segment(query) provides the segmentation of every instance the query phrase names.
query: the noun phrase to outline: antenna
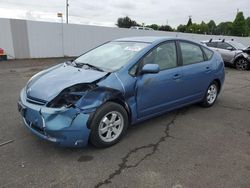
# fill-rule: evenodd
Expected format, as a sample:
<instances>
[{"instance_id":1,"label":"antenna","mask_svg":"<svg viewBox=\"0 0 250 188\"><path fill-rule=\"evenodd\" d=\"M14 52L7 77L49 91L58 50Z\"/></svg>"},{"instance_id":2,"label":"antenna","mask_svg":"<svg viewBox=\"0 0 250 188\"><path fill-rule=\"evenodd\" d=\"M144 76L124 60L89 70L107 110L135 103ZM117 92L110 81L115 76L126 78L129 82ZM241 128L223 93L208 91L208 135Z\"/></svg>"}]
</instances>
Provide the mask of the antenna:
<instances>
[{"instance_id":1,"label":"antenna","mask_svg":"<svg viewBox=\"0 0 250 188\"><path fill-rule=\"evenodd\" d=\"M68 6L69 8L68 0L66 0L66 22L68 25Z\"/></svg>"}]
</instances>

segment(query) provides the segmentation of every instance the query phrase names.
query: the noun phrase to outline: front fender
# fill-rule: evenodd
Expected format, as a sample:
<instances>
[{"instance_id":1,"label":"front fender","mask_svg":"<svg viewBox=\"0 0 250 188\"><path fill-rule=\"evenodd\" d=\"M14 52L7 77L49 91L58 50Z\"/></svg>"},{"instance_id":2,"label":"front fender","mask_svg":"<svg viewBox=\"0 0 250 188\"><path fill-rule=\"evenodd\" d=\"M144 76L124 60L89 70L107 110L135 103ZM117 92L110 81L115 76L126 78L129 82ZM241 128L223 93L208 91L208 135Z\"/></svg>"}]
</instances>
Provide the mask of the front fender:
<instances>
[{"instance_id":1,"label":"front fender","mask_svg":"<svg viewBox=\"0 0 250 188\"><path fill-rule=\"evenodd\" d=\"M240 53L236 55L234 59L234 63L237 59L242 58L248 59L249 57L250 56L246 53Z\"/></svg>"},{"instance_id":2,"label":"front fender","mask_svg":"<svg viewBox=\"0 0 250 188\"><path fill-rule=\"evenodd\" d=\"M77 107L81 109L83 112L84 113L89 113L93 112L93 111L104 103L108 101L118 99L125 102L124 97L121 91L112 88L104 87L98 87L88 92L81 100L77 105Z\"/></svg>"}]
</instances>

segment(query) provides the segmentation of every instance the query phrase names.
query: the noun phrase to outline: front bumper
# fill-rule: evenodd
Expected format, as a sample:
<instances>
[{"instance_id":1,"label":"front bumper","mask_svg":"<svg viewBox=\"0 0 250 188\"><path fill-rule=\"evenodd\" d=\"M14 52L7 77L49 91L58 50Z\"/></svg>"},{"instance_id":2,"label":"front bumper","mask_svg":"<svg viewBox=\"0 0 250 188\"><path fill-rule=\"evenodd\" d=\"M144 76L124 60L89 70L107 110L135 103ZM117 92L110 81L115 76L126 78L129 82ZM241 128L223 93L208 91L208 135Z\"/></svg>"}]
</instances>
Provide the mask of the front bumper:
<instances>
[{"instance_id":1,"label":"front bumper","mask_svg":"<svg viewBox=\"0 0 250 188\"><path fill-rule=\"evenodd\" d=\"M26 93L24 88L20 95L20 99L18 102L18 109L22 116L24 123L29 130L38 137L51 142L59 144L60 146L71 147L82 147L87 145L89 137L90 129L87 128L87 122L90 115L82 113L80 109L76 108L63 108L59 109L53 108L48 108L43 105L34 104L26 101Z\"/></svg>"}]
</instances>

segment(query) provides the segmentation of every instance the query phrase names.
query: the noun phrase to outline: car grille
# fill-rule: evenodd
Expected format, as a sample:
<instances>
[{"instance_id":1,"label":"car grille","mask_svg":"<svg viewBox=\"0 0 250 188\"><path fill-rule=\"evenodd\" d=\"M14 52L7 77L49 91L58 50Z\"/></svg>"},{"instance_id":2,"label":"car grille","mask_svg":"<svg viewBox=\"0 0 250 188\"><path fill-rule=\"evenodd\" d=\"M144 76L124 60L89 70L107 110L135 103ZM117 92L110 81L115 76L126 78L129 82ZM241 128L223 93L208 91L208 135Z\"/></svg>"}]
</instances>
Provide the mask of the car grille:
<instances>
[{"instance_id":1,"label":"car grille","mask_svg":"<svg viewBox=\"0 0 250 188\"><path fill-rule=\"evenodd\" d=\"M40 99L34 98L29 96L29 97L26 98L26 101L33 104L40 105L45 105L47 101L42 100Z\"/></svg>"}]
</instances>

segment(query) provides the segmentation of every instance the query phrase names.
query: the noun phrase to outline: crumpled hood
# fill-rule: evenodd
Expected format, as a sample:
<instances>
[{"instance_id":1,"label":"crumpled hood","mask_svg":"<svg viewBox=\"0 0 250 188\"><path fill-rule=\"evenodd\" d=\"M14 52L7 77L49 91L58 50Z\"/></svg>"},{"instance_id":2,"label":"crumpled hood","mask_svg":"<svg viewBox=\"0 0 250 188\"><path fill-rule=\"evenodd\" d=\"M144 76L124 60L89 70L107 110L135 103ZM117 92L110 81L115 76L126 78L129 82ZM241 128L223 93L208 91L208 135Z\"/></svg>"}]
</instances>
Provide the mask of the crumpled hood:
<instances>
[{"instance_id":1,"label":"crumpled hood","mask_svg":"<svg viewBox=\"0 0 250 188\"><path fill-rule=\"evenodd\" d=\"M250 47L247 48L242 51L246 53L249 55L250 55Z\"/></svg>"},{"instance_id":2,"label":"crumpled hood","mask_svg":"<svg viewBox=\"0 0 250 188\"><path fill-rule=\"evenodd\" d=\"M38 99L44 101L49 101L59 94L62 90L73 85L81 83L91 83L103 77L109 73L105 72L102 72L90 69L86 69L78 68L68 65L64 64L61 64L40 72L31 78L27 85L26 92L28 97L35 99Z\"/></svg>"}]
</instances>

